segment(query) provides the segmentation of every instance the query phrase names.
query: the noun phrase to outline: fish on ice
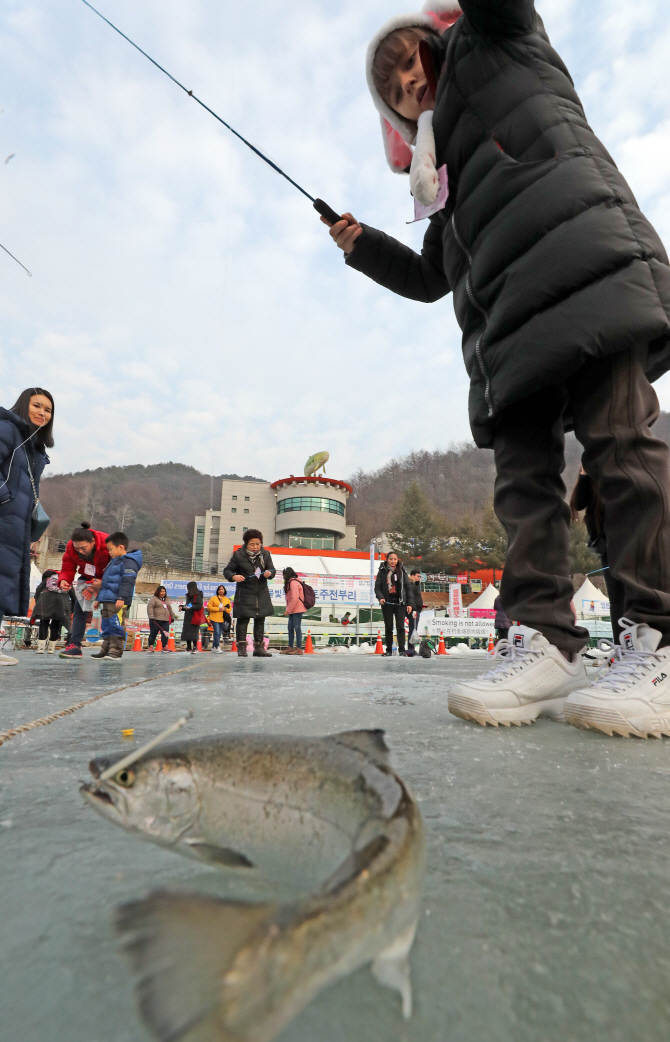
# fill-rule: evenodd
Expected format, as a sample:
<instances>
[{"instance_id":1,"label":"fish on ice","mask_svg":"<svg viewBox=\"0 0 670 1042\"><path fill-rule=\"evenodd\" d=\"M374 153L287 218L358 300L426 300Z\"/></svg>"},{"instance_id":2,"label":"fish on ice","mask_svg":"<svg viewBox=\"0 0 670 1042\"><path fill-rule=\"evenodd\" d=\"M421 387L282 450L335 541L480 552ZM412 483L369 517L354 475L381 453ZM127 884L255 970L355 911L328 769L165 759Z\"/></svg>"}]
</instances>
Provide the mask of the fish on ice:
<instances>
[{"instance_id":1,"label":"fish on ice","mask_svg":"<svg viewBox=\"0 0 670 1042\"><path fill-rule=\"evenodd\" d=\"M412 794L391 767L383 731L357 731L319 738L261 735L225 735L161 745L105 780L99 780L115 759L95 759L89 766L95 780L81 787L86 800L107 820L173 851L223 868L298 887L303 895L291 904L267 902L259 904L159 892L121 907L117 923L140 977L138 988L143 1016L158 1038L194 1042L270 1042L325 986L369 963L378 981L400 992L404 1017L410 1017L412 1004L408 957L415 935L425 868L425 844L422 817Z\"/></svg>"}]
</instances>

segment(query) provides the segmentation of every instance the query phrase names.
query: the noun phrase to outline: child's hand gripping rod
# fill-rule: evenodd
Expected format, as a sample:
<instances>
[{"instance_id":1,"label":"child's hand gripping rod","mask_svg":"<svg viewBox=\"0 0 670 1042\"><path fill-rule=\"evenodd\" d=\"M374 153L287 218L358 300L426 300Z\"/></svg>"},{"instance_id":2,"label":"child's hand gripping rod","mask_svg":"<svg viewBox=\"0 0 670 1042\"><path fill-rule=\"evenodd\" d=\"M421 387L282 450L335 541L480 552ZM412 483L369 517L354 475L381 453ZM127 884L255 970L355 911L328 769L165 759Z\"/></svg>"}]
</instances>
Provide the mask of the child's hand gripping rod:
<instances>
[{"instance_id":1,"label":"child's hand gripping rod","mask_svg":"<svg viewBox=\"0 0 670 1042\"><path fill-rule=\"evenodd\" d=\"M237 137L273 169L287 180L311 201L318 213L326 219L331 226L344 219L322 200L312 196L272 161L197 97L165 69L161 66L86 0L82 1L113 29L185 92Z\"/></svg>"}]
</instances>

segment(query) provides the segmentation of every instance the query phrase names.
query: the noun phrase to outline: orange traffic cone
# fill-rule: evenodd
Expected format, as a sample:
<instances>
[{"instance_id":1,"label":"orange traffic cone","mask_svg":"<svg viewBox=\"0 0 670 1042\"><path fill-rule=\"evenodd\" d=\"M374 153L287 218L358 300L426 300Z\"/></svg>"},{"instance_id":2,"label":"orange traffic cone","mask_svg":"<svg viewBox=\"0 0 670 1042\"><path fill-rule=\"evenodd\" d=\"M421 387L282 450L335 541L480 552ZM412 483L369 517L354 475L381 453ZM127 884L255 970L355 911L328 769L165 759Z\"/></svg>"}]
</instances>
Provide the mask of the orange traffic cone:
<instances>
[{"instance_id":1,"label":"orange traffic cone","mask_svg":"<svg viewBox=\"0 0 670 1042\"><path fill-rule=\"evenodd\" d=\"M380 632L378 629L377 643L376 641L375 654L378 655L383 655L384 651Z\"/></svg>"},{"instance_id":2,"label":"orange traffic cone","mask_svg":"<svg viewBox=\"0 0 670 1042\"><path fill-rule=\"evenodd\" d=\"M447 655L447 652L445 646L444 640L443 633L440 633L440 638L438 646L437 655Z\"/></svg>"},{"instance_id":3,"label":"orange traffic cone","mask_svg":"<svg viewBox=\"0 0 670 1042\"><path fill-rule=\"evenodd\" d=\"M172 652L176 651L175 641L174 636L173 626L171 626L169 631L169 635L167 647L167 650Z\"/></svg>"},{"instance_id":4,"label":"orange traffic cone","mask_svg":"<svg viewBox=\"0 0 670 1042\"><path fill-rule=\"evenodd\" d=\"M238 647L236 642L235 635L233 635L232 645L231 648L231 652L236 652L238 651Z\"/></svg>"},{"instance_id":5,"label":"orange traffic cone","mask_svg":"<svg viewBox=\"0 0 670 1042\"><path fill-rule=\"evenodd\" d=\"M197 650L198 652L202 652L202 641L201 636L199 633L197 644Z\"/></svg>"},{"instance_id":6,"label":"orange traffic cone","mask_svg":"<svg viewBox=\"0 0 670 1042\"><path fill-rule=\"evenodd\" d=\"M136 631L134 642L132 650L137 652L142 651L142 646L141 637L139 631Z\"/></svg>"},{"instance_id":7,"label":"orange traffic cone","mask_svg":"<svg viewBox=\"0 0 670 1042\"><path fill-rule=\"evenodd\" d=\"M155 644L155 648L156 652L162 652L163 648L162 645L162 641L160 632L158 633Z\"/></svg>"},{"instance_id":8,"label":"orange traffic cone","mask_svg":"<svg viewBox=\"0 0 670 1042\"><path fill-rule=\"evenodd\" d=\"M311 635L311 630L308 630L307 637L305 643L304 654L314 654L314 650L313 643Z\"/></svg>"},{"instance_id":9,"label":"orange traffic cone","mask_svg":"<svg viewBox=\"0 0 670 1042\"><path fill-rule=\"evenodd\" d=\"M494 650L495 644L494 646L493 634L490 633L488 643L487 649L488 653L492 653Z\"/></svg>"}]
</instances>

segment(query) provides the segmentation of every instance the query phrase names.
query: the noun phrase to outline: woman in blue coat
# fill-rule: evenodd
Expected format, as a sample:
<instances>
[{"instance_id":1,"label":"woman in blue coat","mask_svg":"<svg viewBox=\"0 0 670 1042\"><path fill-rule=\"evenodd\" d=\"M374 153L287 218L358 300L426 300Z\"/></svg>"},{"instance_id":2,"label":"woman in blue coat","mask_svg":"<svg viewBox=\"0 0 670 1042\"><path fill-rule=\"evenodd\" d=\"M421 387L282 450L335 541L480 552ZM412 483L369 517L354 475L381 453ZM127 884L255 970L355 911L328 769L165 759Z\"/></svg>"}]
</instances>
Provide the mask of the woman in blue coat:
<instances>
[{"instance_id":1,"label":"woman in blue coat","mask_svg":"<svg viewBox=\"0 0 670 1042\"><path fill-rule=\"evenodd\" d=\"M4 616L26 616L29 608L30 592L29 586L32 514L35 504L32 482L38 495L40 477L45 466L49 461L45 450L54 444L52 431L54 411L53 395L41 388L33 387L23 391L11 410L0 407L0 625ZM0 650L0 665L15 665L18 660L5 655Z\"/></svg>"}]
</instances>

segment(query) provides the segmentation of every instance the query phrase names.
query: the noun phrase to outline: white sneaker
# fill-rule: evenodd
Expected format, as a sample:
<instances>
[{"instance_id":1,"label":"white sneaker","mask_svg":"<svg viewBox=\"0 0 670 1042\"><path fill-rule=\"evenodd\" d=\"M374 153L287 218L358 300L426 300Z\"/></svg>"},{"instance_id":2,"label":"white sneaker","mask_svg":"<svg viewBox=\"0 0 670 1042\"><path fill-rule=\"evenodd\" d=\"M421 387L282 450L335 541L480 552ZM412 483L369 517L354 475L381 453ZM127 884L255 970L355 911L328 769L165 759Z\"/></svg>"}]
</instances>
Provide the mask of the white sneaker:
<instances>
[{"instance_id":1,"label":"white sneaker","mask_svg":"<svg viewBox=\"0 0 670 1042\"><path fill-rule=\"evenodd\" d=\"M449 711L456 716L484 725L503 726L529 724L542 716L564 721L563 706L567 695L586 681L586 674L581 655L575 654L569 663L561 652L536 630L523 626L510 628L507 641L499 641L490 657L493 666L476 680L457 684L450 692L448 702Z\"/></svg>"},{"instance_id":2,"label":"white sneaker","mask_svg":"<svg viewBox=\"0 0 670 1042\"><path fill-rule=\"evenodd\" d=\"M18 659L6 655L2 652L0 652L0 666L5 666L14 665L18 664Z\"/></svg>"},{"instance_id":3,"label":"white sneaker","mask_svg":"<svg viewBox=\"0 0 670 1042\"><path fill-rule=\"evenodd\" d=\"M656 650L663 634L645 624L633 624L629 619L620 619L621 625L628 627L621 633L620 644L611 665L605 666L590 686L572 692L565 704L565 721L575 727L597 730L609 735L618 734L625 737L670 736L670 646Z\"/></svg>"}]
</instances>

